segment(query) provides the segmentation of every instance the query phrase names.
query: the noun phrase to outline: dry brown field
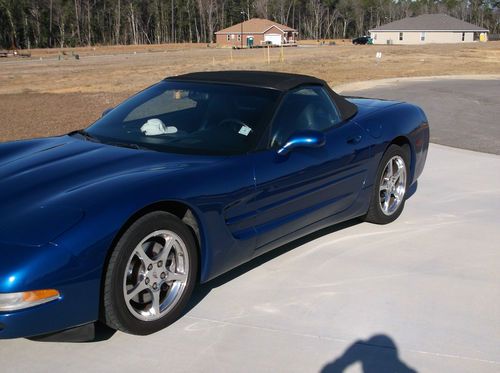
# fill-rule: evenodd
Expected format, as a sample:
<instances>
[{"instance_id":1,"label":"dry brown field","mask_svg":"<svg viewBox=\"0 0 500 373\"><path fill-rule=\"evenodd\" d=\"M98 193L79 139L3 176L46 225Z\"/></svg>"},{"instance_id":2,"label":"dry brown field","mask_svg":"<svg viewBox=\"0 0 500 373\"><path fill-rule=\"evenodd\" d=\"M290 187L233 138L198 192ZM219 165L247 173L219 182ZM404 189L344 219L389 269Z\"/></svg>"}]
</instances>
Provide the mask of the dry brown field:
<instances>
[{"instance_id":1,"label":"dry brown field","mask_svg":"<svg viewBox=\"0 0 500 373\"><path fill-rule=\"evenodd\" d=\"M399 77L488 74L500 74L500 42L477 43L454 45L392 46L352 46L349 41L336 40L336 45L321 45L316 42L303 42L300 47L283 48L284 61L280 61L280 48L271 48L268 53L267 49L235 50L216 48L201 44L156 45L99 47L94 47L60 50L31 50L32 58L0 58L0 141L61 134L87 126L100 116L104 109L114 106L129 95L150 85L167 76L196 71L243 69L281 71L314 75L325 80L333 86L351 82ZM378 62L375 56L377 52L382 52L382 59ZM79 54L78 61L73 54Z\"/></svg>"}]
</instances>

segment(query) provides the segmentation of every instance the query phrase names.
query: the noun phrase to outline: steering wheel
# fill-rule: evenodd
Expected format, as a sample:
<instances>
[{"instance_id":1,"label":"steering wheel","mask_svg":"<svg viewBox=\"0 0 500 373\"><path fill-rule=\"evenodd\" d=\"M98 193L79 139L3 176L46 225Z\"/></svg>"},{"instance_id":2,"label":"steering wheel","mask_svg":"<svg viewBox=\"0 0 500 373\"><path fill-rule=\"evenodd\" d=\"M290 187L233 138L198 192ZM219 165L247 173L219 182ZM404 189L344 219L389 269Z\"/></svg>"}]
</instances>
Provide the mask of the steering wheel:
<instances>
[{"instance_id":1,"label":"steering wheel","mask_svg":"<svg viewBox=\"0 0 500 373\"><path fill-rule=\"evenodd\" d=\"M236 118L226 118L218 123L217 126L218 127L230 129L236 133L238 133L242 127L247 127L249 126L242 121Z\"/></svg>"}]
</instances>

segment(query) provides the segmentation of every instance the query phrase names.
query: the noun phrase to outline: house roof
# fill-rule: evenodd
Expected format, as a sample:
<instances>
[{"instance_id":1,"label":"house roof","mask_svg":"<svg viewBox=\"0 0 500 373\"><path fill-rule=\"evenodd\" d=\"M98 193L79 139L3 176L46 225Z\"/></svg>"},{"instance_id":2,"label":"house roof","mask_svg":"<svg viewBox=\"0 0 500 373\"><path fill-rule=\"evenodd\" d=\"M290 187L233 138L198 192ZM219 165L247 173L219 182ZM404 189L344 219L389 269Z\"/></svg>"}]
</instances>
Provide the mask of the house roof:
<instances>
[{"instance_id":1,"label":"house roof","mask_svg":"<svg viewBox=\"0 0 500 373\"><path fill-rule=\"evenodd\" d=\"M236 24L224 29L215 32L215 34L220 34L241 33L241 26L243 23L243 33L252 33L257 34L264 33L268 30L274 26L283 31L284 32L297 31L289 27L270 20L257 18L252 18L252 19Z\"/></svg>"},{"instance_id":2,"label":"house roof","mask_svg":"<svg viewBox=\"0 0 500 373\"><path fill-rule=\"evenodd\" d=\"M488 32L488 30L450 16L445 14L426 14L414 17L409 17L383 25L373 29L369 30L370 32L385 31L465 31Z\"/></svg>"}]
</instances>

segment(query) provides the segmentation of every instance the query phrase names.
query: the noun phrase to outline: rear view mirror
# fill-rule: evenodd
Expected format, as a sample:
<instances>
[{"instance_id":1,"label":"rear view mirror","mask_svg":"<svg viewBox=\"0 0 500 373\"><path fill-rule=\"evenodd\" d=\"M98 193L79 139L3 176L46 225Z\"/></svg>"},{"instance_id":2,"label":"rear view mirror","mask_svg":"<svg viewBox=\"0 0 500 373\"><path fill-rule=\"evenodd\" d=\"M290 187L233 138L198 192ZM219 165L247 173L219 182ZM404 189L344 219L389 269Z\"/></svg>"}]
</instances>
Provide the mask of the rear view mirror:
<instances>
[{"instance_id":1,"label":"rear view mirror","mask_svg":"<svg viewBox=\"0 0 500 373\"><path fill-rule=\"evenodd\" d=\"M319 131L309 130L295 132L295 133L290 136L284 145L276 152L280 155L286 155L291 151L296 148L303 147L309 147L316 148L321 147L325 144L326 140L324 133Z\"/></svg>"},{"instance_id":2,"label":"rear view mirror","mask_svg":"<svg viewBox=\"0 0 500 373\"><path fill-rule=\"evenodd\" d=\"M208 101L209 97L209 94L205 92L195 91L197 90L191 90L193 91L189 91L188 98L196 102Z\"/></svg>"}]
</instances>

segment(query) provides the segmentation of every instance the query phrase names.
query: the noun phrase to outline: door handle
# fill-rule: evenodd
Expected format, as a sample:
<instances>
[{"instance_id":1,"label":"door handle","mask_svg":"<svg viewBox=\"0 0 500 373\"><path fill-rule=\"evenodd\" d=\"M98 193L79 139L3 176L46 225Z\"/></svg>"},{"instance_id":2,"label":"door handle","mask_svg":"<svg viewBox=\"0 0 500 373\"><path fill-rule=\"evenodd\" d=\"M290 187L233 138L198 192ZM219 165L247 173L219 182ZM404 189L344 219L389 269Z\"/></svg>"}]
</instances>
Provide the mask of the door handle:
<instances>
[{"instance_id":1,"label":"door handle","mask_svg":"<svg viewBox=\"0 0 500 373\"><path fill-rule=\"evenodd\" d=\"M350 137L346 140L348 144L354 145L360 142L362 138L361 134L356 136Z\"/></svg>"}]
</instances>

